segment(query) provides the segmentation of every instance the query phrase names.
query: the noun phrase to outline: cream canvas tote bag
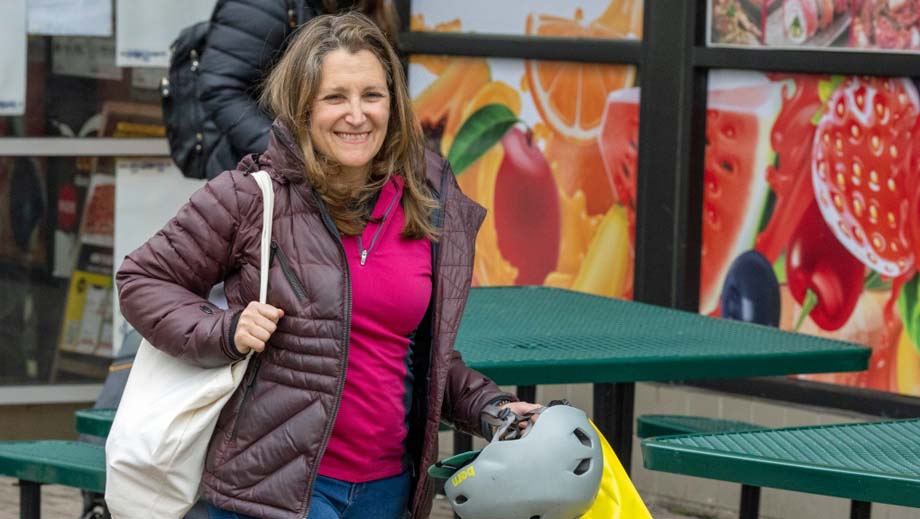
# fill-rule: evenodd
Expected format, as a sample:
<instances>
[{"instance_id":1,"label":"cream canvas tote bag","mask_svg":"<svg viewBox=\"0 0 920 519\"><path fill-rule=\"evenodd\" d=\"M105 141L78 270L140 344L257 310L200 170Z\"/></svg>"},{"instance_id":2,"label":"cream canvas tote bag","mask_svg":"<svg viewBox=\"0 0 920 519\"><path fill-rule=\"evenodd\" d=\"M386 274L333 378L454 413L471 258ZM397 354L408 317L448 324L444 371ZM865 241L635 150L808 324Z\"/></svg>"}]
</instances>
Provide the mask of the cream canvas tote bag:
<instances>
[{"instance_id":1,"label":"cream canvas tote bag","mask_svg":"<svg viewBox=\"0 0 920 519\"><path fill-rule=\"evenodd\" d=\"M215 368L200 368L159 350L144 339L140 345L106 443L106 480L105 499L112 516L117 519L163 518L176 519L183 517L196 501L208 445L222 408L232 395L243 378L249 361L249 356L231 365ZM262 170L252 175L258 183L263 196L263 223L261 241L259 302L266 302L274 195L268 174Z\"/></svg>"}]
</instances>

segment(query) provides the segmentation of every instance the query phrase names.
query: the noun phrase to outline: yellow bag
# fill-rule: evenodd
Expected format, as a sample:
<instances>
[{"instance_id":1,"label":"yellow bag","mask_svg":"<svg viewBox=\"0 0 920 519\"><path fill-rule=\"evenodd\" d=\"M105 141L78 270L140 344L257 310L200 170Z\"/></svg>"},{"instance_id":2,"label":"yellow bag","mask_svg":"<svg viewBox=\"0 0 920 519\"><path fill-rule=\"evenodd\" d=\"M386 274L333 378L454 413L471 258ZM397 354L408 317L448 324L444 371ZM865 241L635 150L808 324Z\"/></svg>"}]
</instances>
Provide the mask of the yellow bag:
<instances>
[{"instance_id":1,"label":"yellow bag","mask_svg":"<svg viewBox=\"0 0 920 519\"><path fill-rule=\"evenodd\" d=\"M604 462L604 469L597 497L591 508L580 519L653 519L625 470L619 461L615 453L605 438L592 421L592 425L597 433L602 446Z\"/></svg>"}]
</instances>

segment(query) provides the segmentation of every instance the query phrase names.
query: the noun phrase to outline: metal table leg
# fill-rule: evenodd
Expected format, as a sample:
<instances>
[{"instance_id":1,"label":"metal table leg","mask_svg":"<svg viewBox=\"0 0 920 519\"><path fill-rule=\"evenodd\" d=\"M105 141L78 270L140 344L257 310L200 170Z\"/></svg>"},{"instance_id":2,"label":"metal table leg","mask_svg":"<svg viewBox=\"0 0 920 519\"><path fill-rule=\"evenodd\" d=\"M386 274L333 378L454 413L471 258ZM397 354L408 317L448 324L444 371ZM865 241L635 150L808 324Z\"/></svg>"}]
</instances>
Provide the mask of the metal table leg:
<instances>
[{"instance_id":1,"label":"metal table leg","mask_svg":"<svg viewBox=\"0 0 920 519\"><path fill-rule=\"evenodd\" d=\"M595 384L593 391L594 398L593 409L594 422L608 440L628 475L631 471L631 460L633 431L635 383L628 382L626 383L602 384Z\"/></svg>"},{"instance_id":2,"label":"metal table leg","mask_svg":"<svg viewBox=\"0 0 920 519\"><path fill-rule=\"evenodd\" d=\"M458 454L472 450L472 436L462 432L458 431L454 431L453 436L454 450L454 454Z\"/></svg>"},{"instance_id":3,"label":"metal table leg","mask_svg":"<svg viewBox=\"0 0 920 519\"><path fill-rule=\"evenodd\" d=\"M517 386L516 391L517 397L522 401L528 402L535 403L536 397L536 385L527 385L525 386Z\"/></svg>"},{"instance_id":4,"label":"metal table leg","mask_svg":"<svg viewBox=\"0 0 920 519\"><path fill-rule=\"evenodd\" d=\"M759 515L760 487L746 485L742 485L741 491L739 519L758 519Z\"/></svg>"},{"instance_id":5,"label":"metal table leg","mask_svg":"<svg viewBox=\"0 0 920 519\"><path fill-rule=\"evenodd\" d=\"M29 481L19 480L20 492L20 519L40 519L41 515L41 502L40 498L41 490L41 484Z\"/></svg>"},{"instance_id":6,"label":"metal table leg","mask_svg":"<svg viewBox=\"0 0 920 519\"><path fill-rule=\"evenodd\" d=\"M871 515L871 502L858 501L854 500L851 503L851 508L850 519L870 519Z\"/></svg>"}]
</instances>

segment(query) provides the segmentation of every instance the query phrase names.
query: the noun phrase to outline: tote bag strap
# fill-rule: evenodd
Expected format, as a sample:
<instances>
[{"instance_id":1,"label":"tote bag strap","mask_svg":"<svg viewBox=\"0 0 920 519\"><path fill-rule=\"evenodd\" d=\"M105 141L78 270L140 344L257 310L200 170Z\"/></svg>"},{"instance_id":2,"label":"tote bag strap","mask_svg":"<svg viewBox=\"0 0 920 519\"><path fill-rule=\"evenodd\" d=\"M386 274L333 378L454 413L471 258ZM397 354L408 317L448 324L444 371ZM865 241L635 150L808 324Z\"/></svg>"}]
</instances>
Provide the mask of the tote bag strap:
<instances>
[{"instance_id":1,"label":"tote bag strap","mask_svg":"<svg viewBox=\"0 0 920 519\"><path fill-rule=\"evenodd\" d=\"M267 172L263 171L259 171L251 174L258 184L262 193L263 205L263 214L260 257L260 279L259 302L265 304L267 296L268 274L269 267L271 240L271 235L273 216L274 194L271 180Z\"/></svg>"}]
</instances>

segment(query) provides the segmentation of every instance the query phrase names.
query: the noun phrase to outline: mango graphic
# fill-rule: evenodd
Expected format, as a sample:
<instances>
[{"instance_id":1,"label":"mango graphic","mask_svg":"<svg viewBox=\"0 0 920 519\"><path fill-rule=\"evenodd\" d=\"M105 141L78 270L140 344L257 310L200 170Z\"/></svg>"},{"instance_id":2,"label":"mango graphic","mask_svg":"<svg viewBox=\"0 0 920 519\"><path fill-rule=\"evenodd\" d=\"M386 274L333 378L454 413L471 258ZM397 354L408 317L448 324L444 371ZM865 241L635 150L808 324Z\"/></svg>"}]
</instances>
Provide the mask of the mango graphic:
<instances>
[{"instance_id":1,"label":"mango graphic","mask_svg":"<svg viewBox=\"0 0 920 519\"><path fill-rule=\"evenodd\" d=\"M446 157L453 140L463 121L462 115L465 107L480 89L490 81L491 73L487 60L482 58L454 58L439 77L417 96L413 103L415 111L423 127L429 131L441 131L441 154Z\"/></svg>"},{"instance_id":2,"label":"mango graphic","mask_svg":"<svg viewBox=\"0 0 920 519\"><path fill-rule=\"evenodd\" d=\"M571 288L580 291L608 297L623 297L631 289L633 256L630 246L627 212L623 206L614 205L603 218L587 252Z\"/></svg>"}]
</instances>

